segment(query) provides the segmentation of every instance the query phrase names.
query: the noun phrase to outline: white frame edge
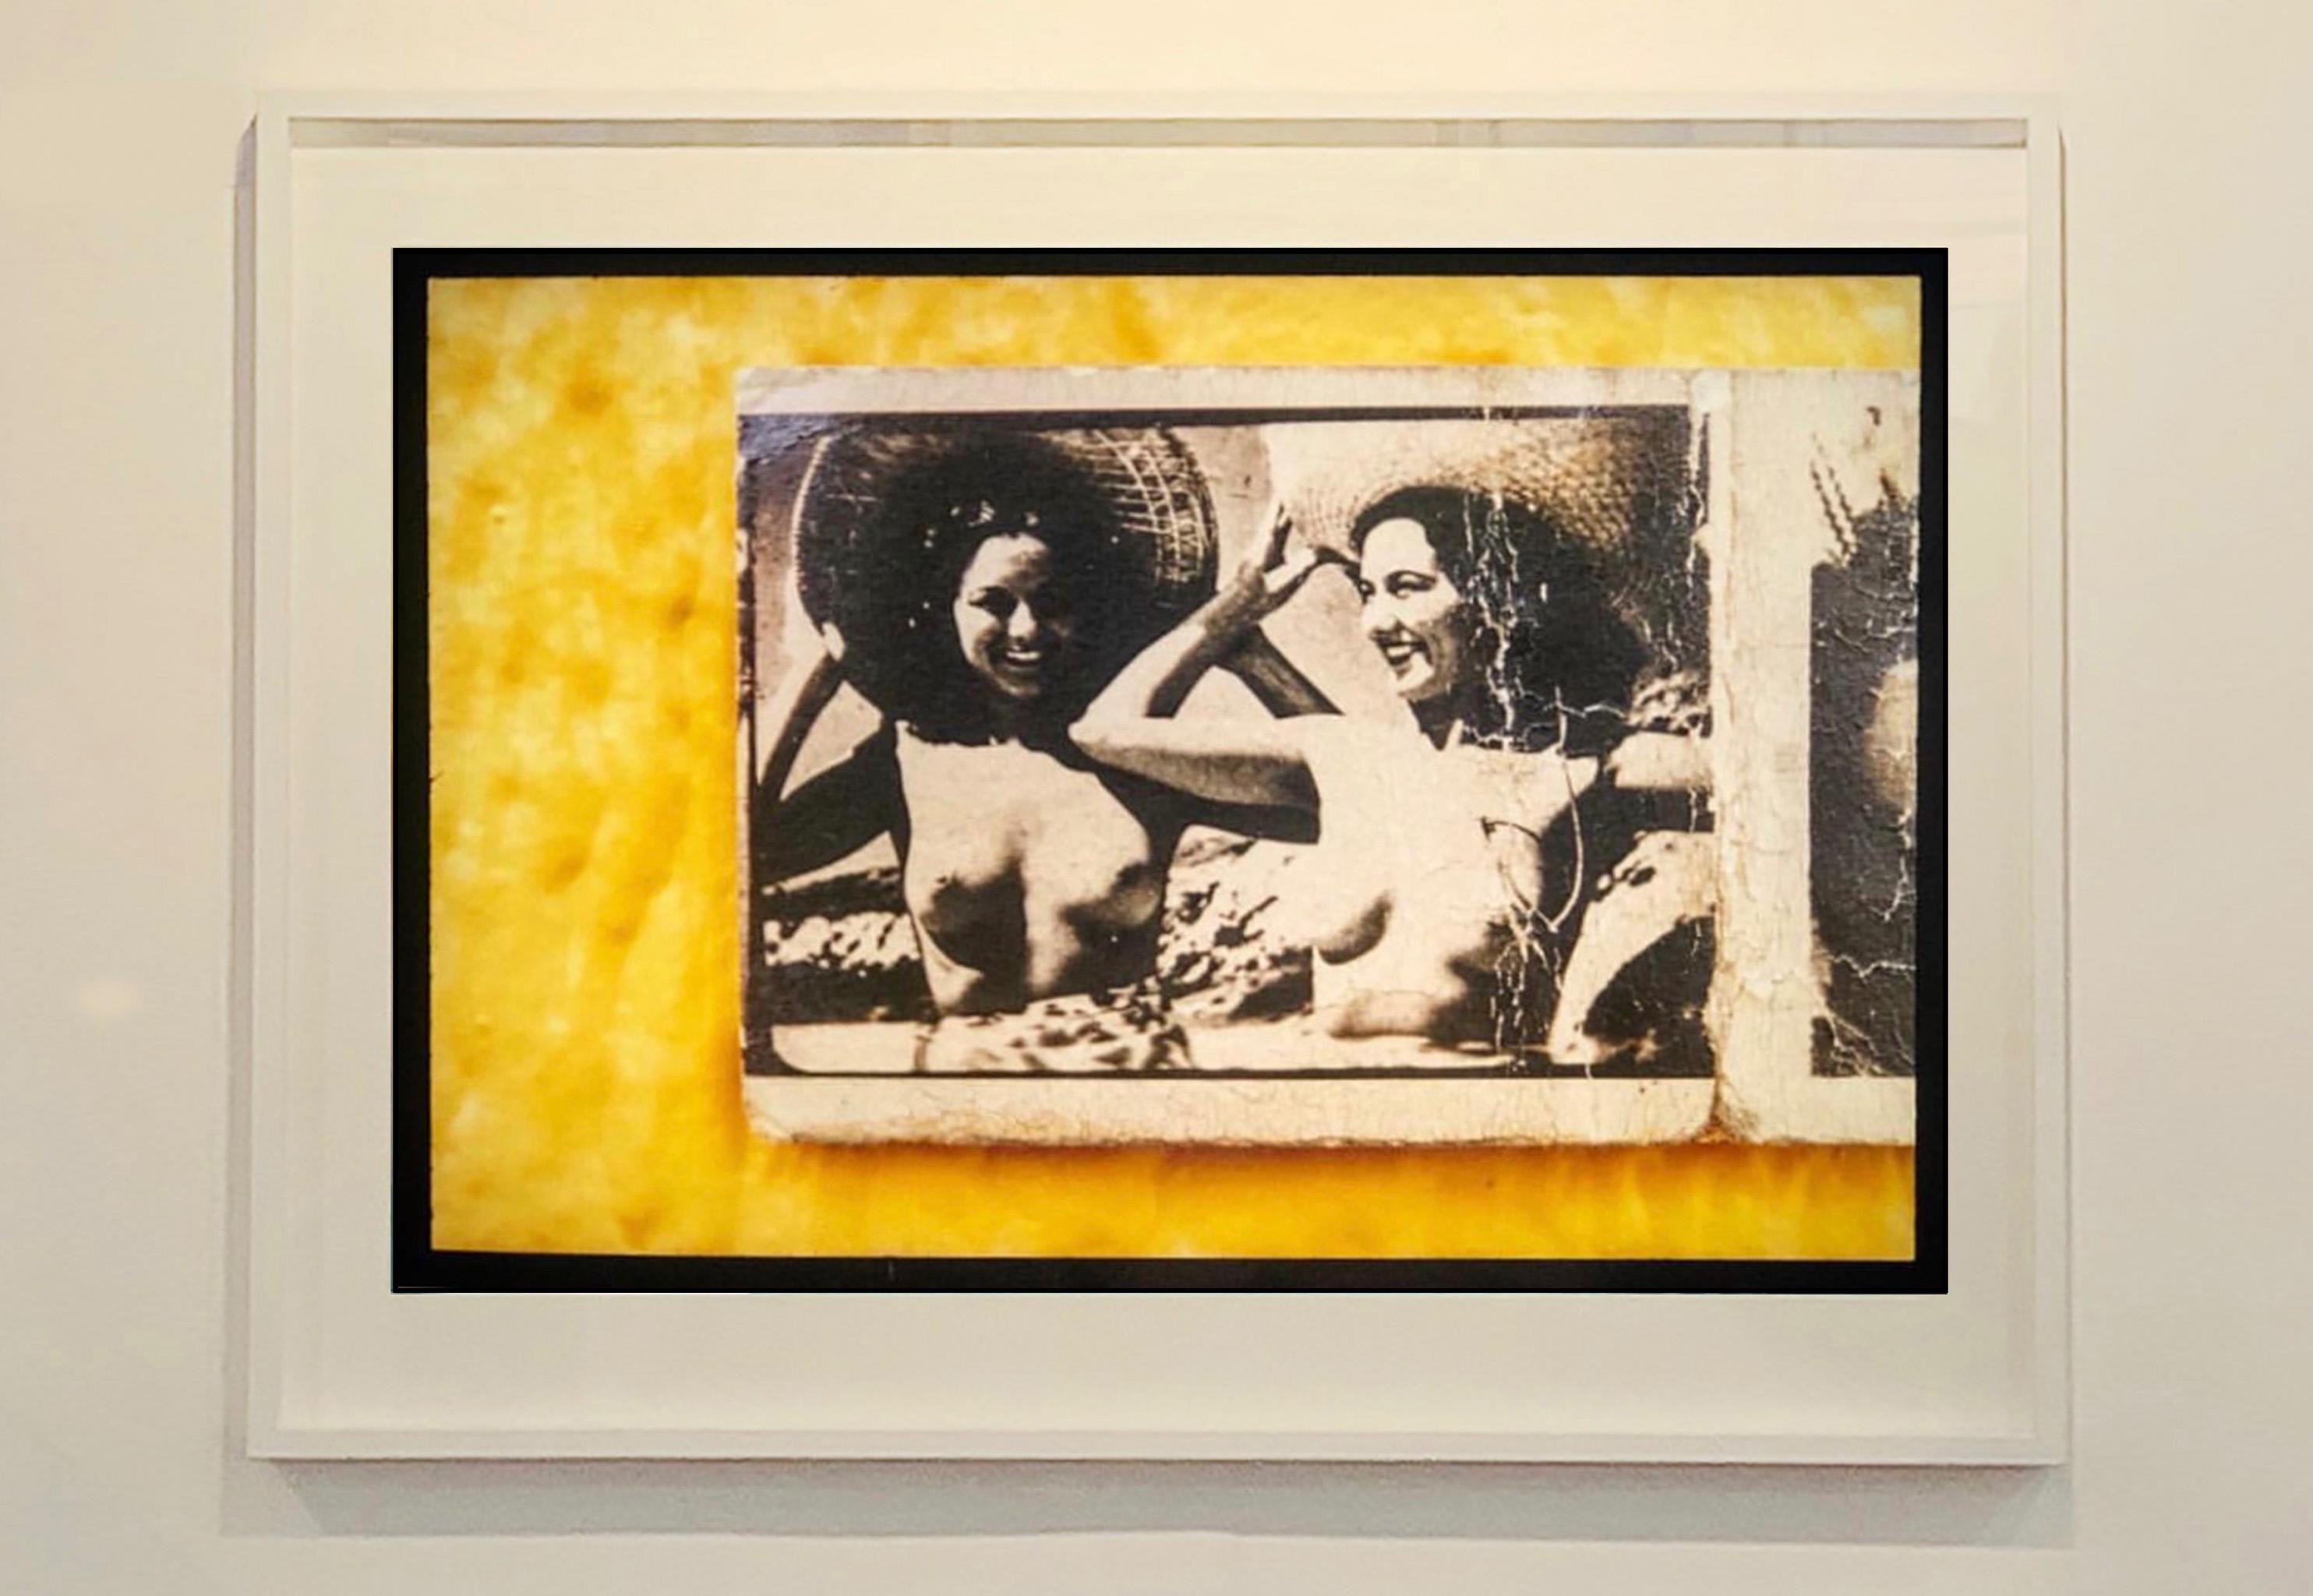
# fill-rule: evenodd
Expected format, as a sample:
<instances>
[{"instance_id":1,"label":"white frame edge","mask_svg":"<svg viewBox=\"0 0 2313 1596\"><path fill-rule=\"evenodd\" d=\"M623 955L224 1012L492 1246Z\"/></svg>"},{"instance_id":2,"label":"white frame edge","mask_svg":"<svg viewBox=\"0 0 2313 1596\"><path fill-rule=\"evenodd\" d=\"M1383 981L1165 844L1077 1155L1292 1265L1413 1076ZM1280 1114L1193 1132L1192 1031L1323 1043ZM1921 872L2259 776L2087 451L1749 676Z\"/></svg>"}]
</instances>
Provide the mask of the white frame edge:
<instances>
[{"instance_id":1,"label":"white frame edge","mask_svg":"<svg viewBox=\"0 0 2313 1596\"><path fill-rule=\"evenodd\" d=\"M2062 158L2058 102L2046 95L1739 96L906 93L864 92L730 97L305 93L263 94L252 130L253 259L245 411L251 502L236 588L250 665L236 704L236 836L247 837L233 934L244 981L248 1114L245 1442L257 1459L776 1459L1473 1461L2010 1466L2062 1464L2070 1454L2069 890ZM289 675L291 162L300 146L417 144L573 146L858 143L872 127L889 144L1587 145L2022 147L2027 160L2031 707L2034 753L2054 759L2033 778L2034 1277L2031 1424L2023 1432L1958 1434L1760 1436L1446 1433L350 1429L297 1422L284 1410L281 1316L287 1305L281 1101L289 1081L288 1020L293 976Z\"/></svg>"},{"instance_id":2,"label":"white frame edge","mask_svg":"<svg viewBox=\"0 0 2313 1596\"><path fill-rule=\"evenodd\" d=\"M235 705L245 727L234 810L248 816L248 855L242 877L250 899L239 953L247 974L247 1059L233 1062L249 1072L246 1434L251 1456L287 1456L302 1433L282 1412L284 1353L279 1319L286 1304L285 1244L281 1232L280 1101L286 1084L288 860L283 856L288 814L287 641L290 454L287 439L292 115L277 101L262 105L252 131L251 277L255 303L245 355L251 366L245 423L250 428L251 530L236 592L249 612L235 618L250 655L245 701Z\"/></svg>"}]
</instances>

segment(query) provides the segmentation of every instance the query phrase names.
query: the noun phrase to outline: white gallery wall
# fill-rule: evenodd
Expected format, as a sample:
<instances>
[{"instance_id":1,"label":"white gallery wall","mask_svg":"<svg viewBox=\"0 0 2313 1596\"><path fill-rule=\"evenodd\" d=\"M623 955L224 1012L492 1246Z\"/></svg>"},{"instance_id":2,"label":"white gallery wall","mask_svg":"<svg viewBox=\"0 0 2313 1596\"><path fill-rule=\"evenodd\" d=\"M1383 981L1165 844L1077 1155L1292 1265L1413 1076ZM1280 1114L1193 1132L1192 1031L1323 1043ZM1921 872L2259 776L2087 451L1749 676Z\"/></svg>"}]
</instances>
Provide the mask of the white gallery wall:
<instances>
[{"instance_id":1,"label":"white gallery wall","mask_svg":"<svg viewBox=\"0 0 2313 1596\"><path fill-rule=\"evenodd\" d=\"M1566 4L1050 0L513 4L513 0L0 0L0 1592L720 1592L1372 1590L1742 1592L2297 1592L2313 1586L2313 1380L2303 1351L2313 1333L2313 1049L2306 1015L2313 943L2313 425L2304 392L2313 359L2313 16L2293 4L1579 0ZM237 1397L229 998L235 158L260 89L681 91L968 89L2055 92L2067 147L2074 939L2075 1461L2042 1471L1174 1466L257 1465L238 1458L225 1419Z\"/></svg>"}]
</instances>

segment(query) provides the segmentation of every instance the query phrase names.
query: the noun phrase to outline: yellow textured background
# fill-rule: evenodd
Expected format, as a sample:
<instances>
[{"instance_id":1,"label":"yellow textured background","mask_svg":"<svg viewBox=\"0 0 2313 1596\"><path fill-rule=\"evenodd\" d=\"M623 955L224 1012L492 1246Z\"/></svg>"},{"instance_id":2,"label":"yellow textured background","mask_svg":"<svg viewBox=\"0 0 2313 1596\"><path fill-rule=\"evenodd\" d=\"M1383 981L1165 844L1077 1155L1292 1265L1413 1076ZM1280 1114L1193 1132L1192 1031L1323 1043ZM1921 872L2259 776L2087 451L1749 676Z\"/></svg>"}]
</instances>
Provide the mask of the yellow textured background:
<instances>
[{"instance_id":1,"label":"yellow textured background","mask_svg":"<svg viewBox=\"0 0 2313 1596\"><path fill-rule=\"evenodd\" d=\"M802 1148L752 1139L741 1115L734 759L734 376L752 364L1459 364L1910 367L1918 360L1915 286L1883 278L467 279L435 283L429 310L434 1231L438 1246L489 1250L831 1254L1907 1258L1913 1243L1913 1155L1902 1149L1737 1148L1230 1152Z\"/></svg>"}]
</instances>

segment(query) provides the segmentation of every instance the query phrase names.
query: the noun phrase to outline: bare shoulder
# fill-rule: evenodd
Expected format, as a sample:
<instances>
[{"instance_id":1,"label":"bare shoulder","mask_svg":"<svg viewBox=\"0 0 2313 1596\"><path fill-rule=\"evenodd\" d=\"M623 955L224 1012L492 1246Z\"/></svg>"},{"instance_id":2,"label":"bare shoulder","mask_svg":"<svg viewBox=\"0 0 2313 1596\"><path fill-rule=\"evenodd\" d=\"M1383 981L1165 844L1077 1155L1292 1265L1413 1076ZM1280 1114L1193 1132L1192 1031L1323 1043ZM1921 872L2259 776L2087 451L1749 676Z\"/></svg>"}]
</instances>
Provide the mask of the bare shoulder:
<instances>
[{"instance_id":1,"label":"bare shoulder","mask_svg":"<svg viewBox=\"0 0 2313 1596\"><path fill-rule=\"evenodd\" d=\"M1294 740L1321 797L1330 795L1335 802L1356 801L1359 794L1369 794L1368 802L1403 805L1411 796L1409 789L1419 789L1435 777L1438 754L1412 728L1347 716L1310 716L1274 723Z\"/></svg>"},{"instance_id":2,"label":"bare shoulder","mask_svg":"<svg viewBox=\"0 0 2313 1596\"><path fill-rule=\"evenodd\" d=\"M1349 715L1304 716L1271 723L1281 735L1290 738L1304 750L1326 756L1372 759L1404 759L1411 752L1423 751L1420 738L1407 728Z\"/></svg>"}]
</instances>

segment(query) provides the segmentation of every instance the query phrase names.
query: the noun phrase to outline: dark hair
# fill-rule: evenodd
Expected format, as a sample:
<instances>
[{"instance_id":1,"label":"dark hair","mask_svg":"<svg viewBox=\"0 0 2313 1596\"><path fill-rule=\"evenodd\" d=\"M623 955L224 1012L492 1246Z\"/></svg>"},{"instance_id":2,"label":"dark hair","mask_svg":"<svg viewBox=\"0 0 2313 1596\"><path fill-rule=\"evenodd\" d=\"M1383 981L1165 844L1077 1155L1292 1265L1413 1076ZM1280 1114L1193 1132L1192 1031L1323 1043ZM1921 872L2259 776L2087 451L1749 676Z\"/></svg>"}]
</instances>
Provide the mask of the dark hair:
<instances>
[{"instance_id":1,"label":"dark hair","mask_svg":"<svg viewBox=\"0 0 2313 1596\"><path fill-rule=\"evenodd\" d=\"M1650 662L1647 649L1618 608L1596 557L1540 512L1517 501L1456 487L1414 487L1389 495L1360 514L1350 533L1351 550L1361 555L1367 534L1384 522L1410 519L1423 528L1440 569L1472 610L1483 681L1456 685L1468 730L1482 741L1530 750L1561 745L1568 753L1596 753L1618 740L1627 726L1632 693Z\"/></svg>"},{"instance_id":2,"label":"dark hair","mask_svg":"<svg viewBox=\"0 0 2313 1596\"><path fill-rule=\"evenodd\" d=\"M1130 656L1139 639L1131 635L1125 601L1131 590L1117 545L1121 533L1114 507L1080 469L1032 437L989 435L897 475L888 485L880 513L889 534L877 540L891 566L870 583L875 636L892 641L884 672L893 684L893 703L920 732L939 741L972 741L991 731L992 691L963 658L951 611L963 575L983 544L998 536L1033 537L1051 549L1061 601L1077 618L1075 667L1036 709L1056 732L1075 717Z\"/></svg>"}]
</instances>

